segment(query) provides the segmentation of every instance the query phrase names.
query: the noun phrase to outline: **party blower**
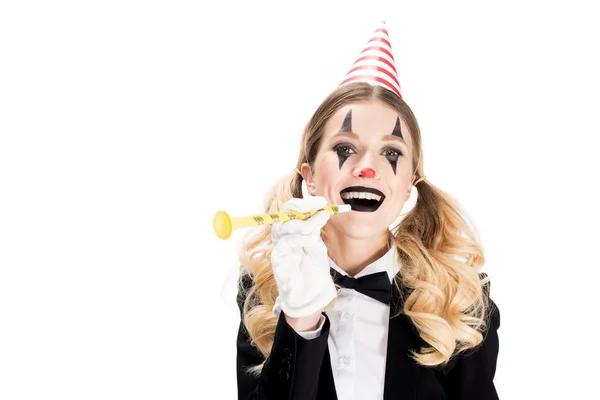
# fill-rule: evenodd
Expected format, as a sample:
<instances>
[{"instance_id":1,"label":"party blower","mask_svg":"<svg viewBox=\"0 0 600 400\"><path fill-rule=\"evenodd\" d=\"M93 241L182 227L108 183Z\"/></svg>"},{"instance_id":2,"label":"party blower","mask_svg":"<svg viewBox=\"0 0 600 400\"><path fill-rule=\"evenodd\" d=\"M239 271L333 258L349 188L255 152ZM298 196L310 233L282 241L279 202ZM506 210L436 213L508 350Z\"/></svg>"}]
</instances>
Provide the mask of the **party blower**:
<instances>
[{"instance_id":1,"label":"party blower","mask_svg":"<svg viewBox=\"0 0 600 400\"><path fill-rule=\"evenodd\" d=\"M306 220L320 211L326 211L332 216L337 214L351 211L351 205L347 204L341 205L329 205L319 209L306 212L301 212L293 210L286 211L282 211L272 214L261 214L253 216L241 217L230 217L229 214L221 210L216 213L213 220L213 225L216 235L223 240L227 240L231 235L233 230L246 227L266 225L272 224L276 222L286 222L292 220Z\"/></svg>"}]
</instances>

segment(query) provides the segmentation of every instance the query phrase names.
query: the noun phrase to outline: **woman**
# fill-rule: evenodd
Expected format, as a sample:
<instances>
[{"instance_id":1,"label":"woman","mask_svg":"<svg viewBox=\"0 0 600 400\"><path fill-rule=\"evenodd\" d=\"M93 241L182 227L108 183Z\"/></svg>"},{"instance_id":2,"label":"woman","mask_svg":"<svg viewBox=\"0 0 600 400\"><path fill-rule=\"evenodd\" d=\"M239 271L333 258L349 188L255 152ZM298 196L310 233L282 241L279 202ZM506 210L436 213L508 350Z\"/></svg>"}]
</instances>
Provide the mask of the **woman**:
<instances>
[{"instance_id":1,"label":"woman","mask_svg":"<svg viewBox=\"0 0 600 400\"><path fill-rule=\"evenodd\" d=\"M240 291L238 296L241 318L237 341L238 398L243 399L498 399L493 382L498 351L499 310L489 298L488 278L479 271L485 262L477 237L455 203L423 176L421 137L416 118L397 90L374 79L372 83L346 81L326 98L313 115L304 132L296 170L276 186L268 202L266 213L293 209L305 212L329 204L351 204L352 211L331 216L323 210L307 220L274 223L244 246L241 253ZM397 219L414 186L419 191L415 206L392 231L389 227ZM302 179L311 195L303 199Z\"/></svg>"}]
</instances>

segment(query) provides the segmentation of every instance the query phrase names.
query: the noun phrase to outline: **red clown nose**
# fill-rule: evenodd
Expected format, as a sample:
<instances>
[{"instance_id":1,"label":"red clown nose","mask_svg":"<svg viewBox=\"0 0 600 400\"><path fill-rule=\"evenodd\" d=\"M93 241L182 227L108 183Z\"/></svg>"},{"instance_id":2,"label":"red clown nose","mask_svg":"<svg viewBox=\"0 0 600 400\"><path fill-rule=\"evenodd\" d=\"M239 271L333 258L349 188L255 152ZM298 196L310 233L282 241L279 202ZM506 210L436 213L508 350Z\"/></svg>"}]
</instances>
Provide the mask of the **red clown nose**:
<instances>
[{"instance_id":1,"label":"red clown nose","mask_svg":"<svg viewBox=\"0 0 600 400\"><path fill-rule=\"evenodd\" d=\"M375 172L373 169L369 168L366 168L361 171L361 175L362 175L367 178L371 178L375 176Z\"/></svg>"}]
</instances>

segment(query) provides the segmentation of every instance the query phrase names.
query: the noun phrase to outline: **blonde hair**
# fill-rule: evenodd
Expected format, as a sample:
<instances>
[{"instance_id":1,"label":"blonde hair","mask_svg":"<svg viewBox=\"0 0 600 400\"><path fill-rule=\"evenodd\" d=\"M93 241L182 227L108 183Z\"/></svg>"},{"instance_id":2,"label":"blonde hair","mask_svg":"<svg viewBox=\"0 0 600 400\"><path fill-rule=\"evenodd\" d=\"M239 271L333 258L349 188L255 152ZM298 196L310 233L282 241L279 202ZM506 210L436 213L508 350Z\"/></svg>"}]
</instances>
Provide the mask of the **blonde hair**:
<instances>
[{"instance_id":1,"label":"blonde hair","mask_svg":"<svg viewBox=\"0 0 600 400\"><path fill-rule=\"evenodd\" d=\"M452 356L477 346L482 342L488 311L488 299L483 290L488 278L481 280L478 272L484 264L484 256L477 235L456 202L434 185L425 180L418 183L418 197L414 207L390 233L397 248L401 271L395 278L395 285L409 289L402 311L410 318L427 346L411 354L420 365L433 366L447 363ZM279 292L269 263L272 247L270 224L244 239L239 256L242 267L240 275L240 296L245 296L243 307L243 323L248 332L253 344L266 359L270 353L278 318L271 312ZM423 176L421 136L417 120L408 105L391 91L364 83L352 83L341 87L330 94L317 109L303 132L302 145L296 167L298 171L303 162L313 165L323 137L325 124L334 113L345 105L353 102L379 100L396 111L404 120L411 134L413 168L418 177ZM302 178L297 172L291 172L272 188L266 202L265 213L274 213L287 201L293 197L302 198ZM257 373L261 370L263 364L249 368L250 372Z\"/></svg>"}]
</instances>

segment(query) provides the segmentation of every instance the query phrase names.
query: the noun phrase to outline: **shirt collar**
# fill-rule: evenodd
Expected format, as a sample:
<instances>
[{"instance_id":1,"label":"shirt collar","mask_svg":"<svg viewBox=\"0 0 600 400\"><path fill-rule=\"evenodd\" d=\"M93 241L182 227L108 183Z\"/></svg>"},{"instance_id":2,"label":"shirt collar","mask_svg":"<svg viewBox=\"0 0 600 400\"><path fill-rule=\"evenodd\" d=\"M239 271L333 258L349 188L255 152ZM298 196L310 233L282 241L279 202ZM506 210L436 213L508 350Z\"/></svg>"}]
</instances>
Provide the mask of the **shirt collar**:
<instances>
[{"instance_id":1,"label":"shirt collar","mask_svg":"<svg viewBox=\"0 0 600 400\"><path fill-rule=\"evenodd\" d=\"M391 283L393 280L395 275L399 272L400 268L398 257L397 248L393 240L392 239L392 244L387 253L377 260L367 266L354 277L359 278L368 275L384 271L387 272ZM341 274L347 276L348 274L335 264L335 262L328 257L330 267L332 268Z\"/></svg>"}]
</instances>

